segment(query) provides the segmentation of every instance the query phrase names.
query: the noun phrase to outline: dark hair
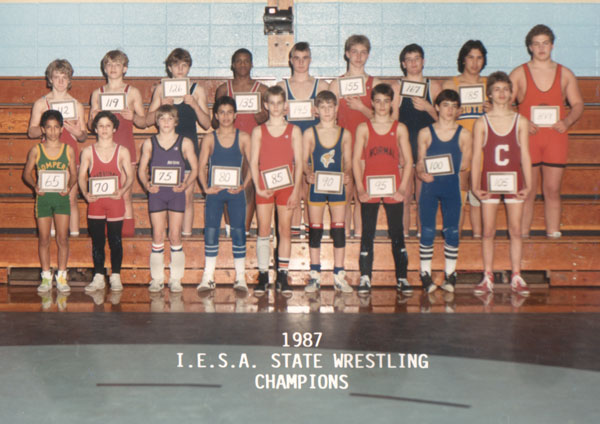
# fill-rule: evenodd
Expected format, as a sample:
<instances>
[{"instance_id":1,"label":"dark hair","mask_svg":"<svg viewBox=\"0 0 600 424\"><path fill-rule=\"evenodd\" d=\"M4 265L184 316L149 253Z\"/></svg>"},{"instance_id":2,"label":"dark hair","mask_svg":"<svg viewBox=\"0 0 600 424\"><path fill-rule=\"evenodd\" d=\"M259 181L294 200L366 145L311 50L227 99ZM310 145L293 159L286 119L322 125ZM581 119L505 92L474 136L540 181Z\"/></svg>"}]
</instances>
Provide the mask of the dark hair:
<instances>
[{"instance_id":1,"label":"dark hair","mask_svg":"<svg viewBox=\"0 0 600 424\"><path fill-rule=\"evenodd\" d=\"M253 60L252 54L248 49L244 48L240 48L234 52L231 58L231 69L233 72L233 65L235 61L239 55L244 54L248 55L250 57L250 61L252 64Z\"/></svg>"},{"instance_id":2,"label":"dark hair","mask_svg":"<svg viewBox=\"0 0 600 424\"><path fill-rule=\"evenodd\" d=\"M509 77L505 72L501 71L496 71L491 74L487 77L486 88L486 96L490 97L492 86L496 83L500 82L504 82L508 84L512 93L512 82Z\"/></svg>"},{"instance_id":3,"label":"dark hair","mask_svg":"<svg viewBox=\"0 0 600 424\"><path fill-rule=\"evenodd\" d=\"M484 61L481 70L483 70L487 63L487 51L483 44L480 40L468 40L461 48L458 57L457 61L458 69L459 73L463 73L465 66L465 57L469 54L471 50L476 49L480 51L483 56Z\"/></svg>"},{"instance_id":4,"label":"dark hair","mask_svg":"<svg viewBox=\"0 0 600 424\"><path fill-rule=\"evenodd\" d=\"M337 105L337 99L336 95L332 92L328 90L324 90L324 91L319 92L315 98L315 107L317 107L322 103L326 102L330 102L334 104L335 105Z\"/></svg>"},{"instance_id":5,"label":"dark hair","mask_svg":"<svg viewBox=\"0 0 600 424\"><path fill-rule=\"evenodd\" d=\"M40 122L40 127L45 127L47 121L51 120L55 120L59 123L60 127L63 127L63 117L61 113L59 111L55 110L49 109L42 114Z\"/></svg>"},{"instance_id":6,"label":"dark hair","mask_svg":"<svg viewBox=\"0 0 600 424\"><path fill-rule=\"evenodd\" d=\"M406 55L410 53L419 53L423 59L425 58L424 51L422 47L419 45L414 43L408 45L403 48L399 56L400 67L405 76L407 75L407 68L402 65L405 60Z\"/></svg>"},{"instance_id":7,"label":"dark hair","mask_svg":"<svg viewBox=\"0 0 600 424\"><path fill-rule=\"evenodd\" d=\"M285 101L287 99L286 94L284 90L281 86L277 85L273 85L275 86L268 87L268 88L265 93L264 100L262 101L267 102L271 96L277 95L281 96Z\"/></svg>"},{"instance_id":8,"label":"dark hair","mask_svg":"<svg viewBox=\"0 0 600 424\"><path fill-rule=\"evenodd\" d=\"M119 121L118 119L112 112L108 111L100 111L95 117L92 124L92 128L94 132L96 132L98 123L100 119L104 118L108 118L113 124L114 129L117 130L119 126Z\"/></svg>"},{"instance_id":9,"label":"dark hair","mask_svg":"<svg viewBox=\"0 0 600 424\"><path fill-rule=\"evenodd\" d=\"M176 63L183 62L187 63L191 68L192 64L192 58L190 52L182 48L176 48L170 53L165 61L165 67L167 75L172 79L172 73L169 69L169 67Z\"/></svg>"},{"instance_id":10,"label":"dark hair","mask_svg":"<svg viewBox=\"0 0 600 424\"><path fill-rule=\"evenodd\" d=\"M293 75L294 70L292 66L291 60L294 53L298 51L307 52L311 55L311 51L310 46L308 42L302 42L304 41L296 43L291 49L290 49L288 57L288 63Z\"/></svg>"},{"instance_id":11,"label":"dark hair","mask_svg":"<svg viewBox=\"0 0 600 424\"><path fill-rule=\"evenodd\" d=\"M538 24L531 29L526 36L525 40L525 44L528 52L531 57L532 53L529 47L532 43L533 37L540 35L547 35L550 39L551 43L554 44L555 36L552 30L547 26L542 24Z\"/></svg>"},{"instance_id":12,"label":"dark hair","mask_svg":"<svg viewBox=\"0 0 600 424\"><path fill-rule=\"evenodd\" d=\"M373 88L371 94L371 100L374 100L376 94L382 94L388 96L392 101L394 97L394 93L392 88L389 84L385 83L380 83Z\"/></svg>"},{"instance_id":13,"label":"dark hair","mask_svg":"<svg viewBox=\"0 0 600 424\"><path fill-rule=\"evenodd\" d=\"M461 105L460 97L458 93L454 90L450 89L444 89L439 93L434 102L435 105L438 106L444 101L456 102L459 108Z\"/></svg>"},{"instance_id":14,"label":"dark hair","mask_svg":"<svg viewBox=\"0 0 600 424\"><path fill-rule=\"evenodd\" d=\"M234 113L237 112L237 106L235 101L232 97L228 96L222 96L217 99L213 105L213 115L211 123L214 129L218 129L220 125L219 121L216 118L219 108L224 105L228 105L232 106Z\"/></svg>"}]
</instances>

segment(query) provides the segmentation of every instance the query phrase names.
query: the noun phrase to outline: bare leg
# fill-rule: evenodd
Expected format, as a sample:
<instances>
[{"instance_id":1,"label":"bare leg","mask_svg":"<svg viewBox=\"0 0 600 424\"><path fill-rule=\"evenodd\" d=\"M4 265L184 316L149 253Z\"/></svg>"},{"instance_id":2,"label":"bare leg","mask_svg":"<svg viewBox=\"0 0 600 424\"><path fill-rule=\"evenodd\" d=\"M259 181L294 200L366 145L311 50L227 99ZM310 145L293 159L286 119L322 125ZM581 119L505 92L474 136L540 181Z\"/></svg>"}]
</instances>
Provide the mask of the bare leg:
<instances>
[{"instance_id":1,"label":"bare leg","mask_svg":"<svg viewBox=\"0 0 600 424\"><path fill-rule=\"evenodd\" d=\"M515 275L520 273L522 254L522 236L521 238L522 230L521 228L524 202L520 202L518 203L508 203L506 204L508 219L508 226L510 238L510 254L512 274Z\"/></svg>"},{"instance_id":2,"label":"bare leg","mask_svg":"<svg viewBox=\"0 0 600 424\"><path fill-rule=\"evenodd\" d=\"M472 229L473 236L476 237L480 236L482 233L482 208L479 206L475 206L471 205L470 210L470 218Z\"/></svg>"},{"instance_id":3,"label":"bare leg","mask_svg":"<svg viewBox=\"0 0 600 424\"><path fill-rule=\"evenodd\" d=\"M560 225L562 208L560 196L560 192L564 168L560 167L544 166L542 168L542 186L544 198L544 204L546 228L547 234L551 235L560 231Z\"/></svg>"},{"instance_id":4,"label":"bare leg","mask_svg":"<svg viewBox=\"0 0 600 424\"><path fill-rule=\"evenodd\" d=\"M541 166L532 167L532 187L524 203L523 211L522 226L522 237L529 237L531 227L533 219L534 209L534 204L540 179Z\"/></svg>"},{"instance_id":5,"label":"bare leg","mask_svg":"<svg viewBox=\"0 0 600 424\"><path fill-rule=\"evenodd\" d=\"M75 184L69 193L70 208L71 212L70 217L70 231L72 235L79 235L79 212L77 203L78 199L78 186Z\"/></svg>"},{"instance_id":6,"label":"bare leg","mask_svg":"<svg viewBox=\"0 0 600 424\"><path fill-rule=\"evenodd\" d=\"M58 270L65 271L67 268L69 252L69 239L68 241L69 233L69 222L70 218L69 215L57 214L54 218L56 230L56 239L58 250Z\"/></svg>"},{"instance_id":7,"label":"bare leg","mask_svg":"<svg viewBox=\"0 0 600 424\"><path fill-rule=\"evenodd\" d=\"M38 218L37 222L39 235L38 240L38 250L42 271L49 271L51 266L50 253L50 231L52 219L51 217L45 217L43 218Z\"/></svg>"},{"instance_id":8,"label":"bare leg","mask_svg":"<svg viewBox=\"0 0 600 424\"><path fill-rule=\"evenodd\" d=\"M194 194L197 183L195 182L188 186L188 187L185 191L185 197L186 203L185 210L183 216L182 232L186 235L191 235L193 230L194 210ZM169 226L170 230L174 227Z\"/></svg>"},{"instance_id":9,"label":"bare leg","mask_svg":"<svg viewBox=\"0 0 600 424\"><path fill-rule=\"evenodd\" d=\"M482 248L482 253L484 268L485 273L493 273L494 241L496 231L496 217L498 204L494 203L484 203L481 208L483 212L483 225Z\"/></svg>"},{"instance_id":10,"label":"bare leg","mask_svg":"<svg viewBox=\"0 0 600 424\"><path fill-rule=\"evenodd\" d=\"M287 208L287 206L281 206L277 205L278 223L278 256L281 258L290 258L291 252L291 222L293 211Z\"/></svg>"}]
</instances>

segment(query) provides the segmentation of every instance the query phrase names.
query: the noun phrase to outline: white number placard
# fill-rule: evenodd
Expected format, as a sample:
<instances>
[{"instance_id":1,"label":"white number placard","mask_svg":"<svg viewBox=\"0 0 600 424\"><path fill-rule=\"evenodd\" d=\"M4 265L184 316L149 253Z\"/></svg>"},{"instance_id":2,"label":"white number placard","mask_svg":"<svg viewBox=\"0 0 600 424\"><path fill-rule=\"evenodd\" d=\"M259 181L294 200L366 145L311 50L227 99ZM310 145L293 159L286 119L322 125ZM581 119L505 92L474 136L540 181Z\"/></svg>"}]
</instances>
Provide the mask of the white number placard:
<instances>
[{"instance_id":1,"label":"white number placard","mask_svg":"<svg viewBox=\"0 0 600 424\"><path fill-rule=\"evenodd\" d=\"M163 97L168 98L181 98L189 93L190 82L188 78L178 78L180 79L172 78L166 78L161 80L163 92Z\"/></svg>"},{"instance_id":2,"label":"white number placard","mask_svg":"<svg viewBox=\"0 0 600 424\"><path fill-rule=\"evenodd\" d=\"M220 166L212 166L211 182L211 186L215 187L234 188L238 187L240 184L240 174L241 170L240 167Z\"/></svg>"},{"instance_id":3,"label":"white number placard","mask_svg":"<svg viewBox=\"0 0 600 424\"><path fill-rule=\"evenodd\" d=\"M560 112L560 106L531 106L531 121L539 127L552 127L559 120Z\"/></svg>"},{"instance_id":4,"label":"white number placard","mask_svg":"<svg viewBox=\"0 0 600 424\"><path fill-rule=\"evenodd\" d=\"M484 93L485 89L483 84L474 85L462 86L459 87L459 94L461 102L461 105L479 105L484 103L485 99Z\"/></svg>"},{"instance_id":5,"label":"white number placard","mask_svg":"<svg viewBox=\"0 0 600 424\"><path fill-rule=\"evenodd\" d=\"M388 197L393 195L396 191L396 179L394 175L385 175L383 176L367 176L367 191L370 197Z\"/></svg>"},{"instance_id":6,"label":"white number placard","mask_svg":"<svg viewBox=\"0 0 600 424\"><path fill-rule=\"evenodd\" d=\"M252 114L261 112L261 92L256 92L254 93L250 92L248 93L235 93L234 97L236 104L237 113L248 114Z\"/></svg>"},{"instance_id":7,"label":"white number placard","mask_svg":"<svg viewBox=\"0 0 600 424\"><path fill-rule=\"evenodd\" d=\"M412 97L425 98L426 94L427 84L425 83L403 80L401 83L401 95L407 97Z\"/></svg>"},{"instance_id":8,"label":"white number placard","mask_svg":"<svg viewBox=\"0 0 600 424\"><path fill-rule=\"evenodd\" d=\"M69 100L67 101L55 101L49 102L50 109L59 111L62 115L64 120L77 120L77 109L75 100Z\"/></svg>"},{"instance_id":9,"label":"white number placard","mask_svg":"<svg viewBox=\"0 0 600 424\"><path fill-rule=\"evenodd\" d=\"M110 176L108 177L94 177L89 179L89 194L93 196L100 197L108 197L116 195L118 190L118 176Z\"/></svg>"},{"instance_id":10,"label":"white number placard","mask_svg":"<svg viewBox=\"0 0 600 424\"><path fill-rule=\"evenodd\" d=\"M67 185L67 170L40 170L38 173L38 183L40 191L45 193L48 192L65 192Z\"/></svg>"},{"instance_id":11,"label":"white number placard","mask_svg":"<svg viewBox=\"0 0 600 424\"><path fill-rule=\"evenodd\" d=\"M168 186L172 187L180 184L180 172L182 170L178 167L152 167L152 173L151 184L157 186Z\"/></svg>"},{"instance_id":12,"label":"white number placard","mask_svg":"<svg viewBox=\"0 0 600 424\"><path fill-rule=\"evenodd\" d=\"M362 96L366 94L365 81L361 75L357 77L343 77L338 79L339 87L339 92L341 97L354 96Z\"/></svg>"},{"instance_id":13,"label":"white number placard","mask_svg":"<svg viewBox=\"0 0 600 424\"><path fill-rule=\"evenodd\" d=\"M312 120L314 119L313 110L313 100L292 100L288 101L289 107L288 120L297 121Z\"/></svg>"},{"instance_id":14,"label":"white number placard","mask_svg":"<svg viewBox=\"0 0 600 424\"><path fill-rule=\"evenodd\" d=\"M278 190L292 186L293 184L292 176L288 165L283 166L267 170L261 172L266 189L271 190Z\"/></svg>"},{"instance_id":15,"label":"white number placard","mask_svg":"<svg viewBox=\"0 0 600 424\"><path fill-rule=\"evenodd\" d=\"M315 177L314 192L321 194L341 194L343 191L343 180L344 174L340 172L315 171Z\"/></svg>"},{"instance_id":16,"label":"white number placard","mask_svg":"<svg viewBox=\"0 0 600 424\"><path fill-rule=\"evenodd\" d=\"M491 172L487 174L488 182L488 192L495 194L515 194L517 191L517 176L516 172Z\"/></svg>"},{"instance_id":17,"label":"white number placard","mask_svg":"<svg viewBox=\"0 0 600 424\"><path fill-rule=\"evenodd\" d=\"M431 175L452 175L455 173L454 171L452 159L450 154L445 154L443 155L439 155L427 157L424 158L426 172Z\"/></svg>"},{"instance_id":18,"label":"white number placard","mask_svg":"<svg viewBox=\"0 0 600 424\"><path fill-rule=\"evenodd\" d=\"M125 110L127 105L125 93L101 93L99 96L101 110L112 111L116 111L116 112Z\"/></svg>"}]
</instances>

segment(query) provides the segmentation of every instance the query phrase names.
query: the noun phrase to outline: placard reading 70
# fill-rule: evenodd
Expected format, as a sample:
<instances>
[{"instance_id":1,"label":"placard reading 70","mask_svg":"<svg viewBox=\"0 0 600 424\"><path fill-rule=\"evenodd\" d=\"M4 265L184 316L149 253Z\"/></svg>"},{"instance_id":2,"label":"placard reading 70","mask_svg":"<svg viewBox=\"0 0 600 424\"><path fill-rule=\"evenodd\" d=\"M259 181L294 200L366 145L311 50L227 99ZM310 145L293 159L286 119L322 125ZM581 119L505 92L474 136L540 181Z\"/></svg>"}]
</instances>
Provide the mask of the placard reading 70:
<instances>
[{"instance_id":1,"label":"placard reading 70","mask_svg":"<svg viewBox=\"0 0 600 424\"><path fill-rule=\"evenodd\" d=\"M89 194L96 197L108 197L116 195L118 190L118 176L110 176L108 177L94 177L89 179Z\"/></svg>"},{"instance_id":2,"label":"placard reading 70","mask_svg":"<svg viewBox=\"0 0 600 424\"><path fill-rule=\"evenodd\" d=\"M176 186L180 184L180 173L181 169L177 167L152 167L152 173L151 184L157 186Z\"/></svg>"}]
</instances>

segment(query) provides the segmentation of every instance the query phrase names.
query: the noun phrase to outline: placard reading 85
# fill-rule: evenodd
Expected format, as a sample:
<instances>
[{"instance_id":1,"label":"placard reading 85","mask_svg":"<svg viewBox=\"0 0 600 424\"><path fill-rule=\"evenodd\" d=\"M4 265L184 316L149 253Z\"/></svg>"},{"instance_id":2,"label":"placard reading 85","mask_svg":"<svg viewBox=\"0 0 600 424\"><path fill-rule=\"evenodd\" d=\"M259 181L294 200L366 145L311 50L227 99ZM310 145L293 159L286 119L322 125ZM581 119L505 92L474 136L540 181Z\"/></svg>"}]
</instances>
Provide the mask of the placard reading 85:
<instances>
[{"instance_id":1,"label":"placard reading 85","mask_svg":"<svg viewBox=\"0 0 600 424\"><path fill-rule=\"evenodd\" d=\"M41 192L63 192L66 190L67 180L67 170L40 170L38 173L39 188Z\"/></svg>"},{"instance_id":2,"label":"placard reading 85","mask_svg":"<svg viewBox=\"0 0 600 424\"><path fill-rule=\"evenodd\" d=\"M293 184L292 176L288 165L283 166L267 170L261 172L265 186L267 190L277 190L292 186Z\"/></svg>"},{"instance_id":3,"label":"placard reading 85","mask_svg":"<svg viewBox=\"0 0 600 424\"><path fill-rule=\"evenodd\" d=\"M431 175L453 175L454 173L453 163L450 154L441 155L426 157L424 159L426 172Z\"/></svg>"},{"instance_id":4,"label":"placard reading 85","mask_svg":"<svg viewBox=\"0 0 600 424\"><path fill-rule=\"evenodd\" d=\"M395 175L386 175L384 176L367 176L367 191L370 197L388 197L393 195L396 191L396 180Z\"/></svg>"},{"instance_id":5,"label":"placard reading 85","mask_svg":"<svg viewBox=\"0 0 600 424\"><path fill-rule=\"evenodd\" d=\"M517 177L516 172L491 172L487 174L488 178L488 192L495 194L515 194L517 191Z\"/></svg>"},{"instance_id":6,"label":"placard reading 85","mask_svg":"<svg viewBox=\"0 0 600 424\"><path fill-rule=\"evenodd\" d=\"M108 177L95 177L89 178L89 194L96 197L108 197L116 195L118 188L118 176L110 176Z\"/></svg>"},{"instance_id":7,"label":"placard reading 85","mask_svg":"<svg viewBox=\"0 0 600 424\"><path fill-rule=\"evenodd\" d=\"M180 184L180 173L181 169L177 167L152 167L152 173L151 184L157 186L168 186L172 187L176 186Z\"/></svg>"},{"instance_id":8,"label":"placard reading 85","mask_svg":"<svg viewBox=\"0 0 600 424\"><path fill-rule=\"evenodd\" d=\"M343 190L343 173L337 172L315 171L315 177L314 192L320 194L341 194Z\"/></svg>"},{"instance_id":9,"label":"placard reading 85","mask_svg":"<svg viewBox=\"0 0 600 424\"><path fill-rule=\"evenodd\" d=\"M240 173L241 171L239 167L219 166L212 166L211 183L211 187L235 188L240 185Z\"/></svg>"}]
</instances>

